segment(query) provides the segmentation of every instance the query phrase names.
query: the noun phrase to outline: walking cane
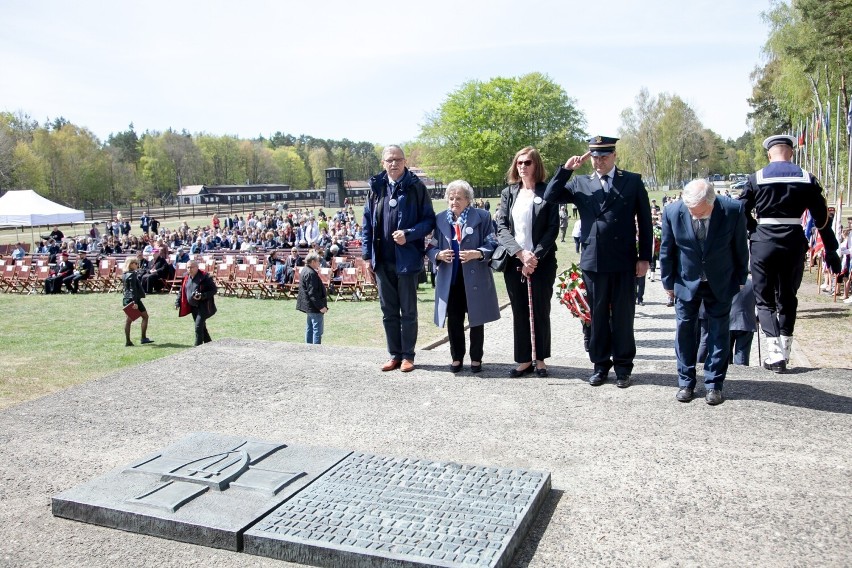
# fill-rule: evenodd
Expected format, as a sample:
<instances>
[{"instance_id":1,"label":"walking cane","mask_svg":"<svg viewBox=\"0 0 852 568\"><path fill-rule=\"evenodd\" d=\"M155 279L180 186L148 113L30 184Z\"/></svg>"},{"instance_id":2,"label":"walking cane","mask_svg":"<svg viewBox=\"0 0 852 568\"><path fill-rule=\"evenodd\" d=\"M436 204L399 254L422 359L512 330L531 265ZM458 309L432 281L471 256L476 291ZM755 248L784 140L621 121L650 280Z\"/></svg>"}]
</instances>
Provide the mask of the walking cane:
<instances>
[{"instance_id":1,"label":"walking cane","mask_svg":"<svg viewBox=\"0 0 852 568\"><path fill-rule=\"evenodd\" d=\"M526 276L528 295L529 319L531 336L532 356L532 365L536 365L537 356L536 352L535 321L534 317L532 293L531 275Z\"/></svg>"}]
</instances>

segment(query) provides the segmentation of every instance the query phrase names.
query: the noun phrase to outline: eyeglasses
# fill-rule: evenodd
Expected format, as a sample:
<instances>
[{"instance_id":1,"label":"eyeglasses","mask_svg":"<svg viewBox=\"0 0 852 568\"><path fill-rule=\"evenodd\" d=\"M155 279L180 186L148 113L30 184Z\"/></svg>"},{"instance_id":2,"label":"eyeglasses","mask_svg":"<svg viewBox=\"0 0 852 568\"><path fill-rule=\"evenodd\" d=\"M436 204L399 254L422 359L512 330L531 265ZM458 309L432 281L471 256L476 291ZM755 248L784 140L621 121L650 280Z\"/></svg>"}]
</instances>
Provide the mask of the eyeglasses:
<instances>
[{"instance_id":1,"label":"eyeglasses","mask_svg":"<svg viewBox=\"0 0 852 568\"><path fill-rule=\"evenodd\" d=\"M383 161L387 164L402 163L406 159L402 158L393 158L391 159L386 159Z\"/></svg>"},{"instance_id":2,"label":"eyeglasses","mask_svg":"<svg viewBox=\"0 0 852 568\"><path fill-rule=\"evenodd\" d=\"M515 163L519 166L523 165L524 166L528 167L532 165L533 161L529 159L527 160L519 160Z\"/></svg>"}]
</instances>

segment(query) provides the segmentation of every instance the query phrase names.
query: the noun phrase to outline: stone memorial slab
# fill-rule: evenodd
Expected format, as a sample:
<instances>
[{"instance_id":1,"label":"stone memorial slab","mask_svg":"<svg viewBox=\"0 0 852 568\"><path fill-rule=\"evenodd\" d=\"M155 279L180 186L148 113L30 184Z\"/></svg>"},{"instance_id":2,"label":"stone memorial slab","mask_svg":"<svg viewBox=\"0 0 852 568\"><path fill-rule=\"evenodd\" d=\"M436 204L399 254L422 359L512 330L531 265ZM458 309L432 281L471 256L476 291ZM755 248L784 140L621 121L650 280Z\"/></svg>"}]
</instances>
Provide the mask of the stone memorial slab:
<instances>
[{"instance_id":1,"label":"stone memorial slab","mask_svg":"<svg viewBox=\"0 0 852 568\"><path fill-rule=\"evenodd\" d=\"M316 566L377 567L507 567L550 489L550 473L527 470L466 465L350 452L343 450L289 445L211 433L195 433L166 448L52 498L52 512L56 516L139 533Z\"/></svg>"},{"instance_id":2,"label":"stone memorial slab","mask_svg":"<svg viewBox=\"0 0 852 568\"><path fill-rule=\"evenodd\" d=\"M314 480L351 452L332 449L275 444L239 437L208 433L195 433L158 452L52 498L52 511L55 516L212 547L239 551L242 547L242 534L247 528Z\"/></svg>"},{"instance_id":3,"label":"stone memorial slab","mask_svg":"<svg viewBox=\"0 0 852 568\"><path fill-rule=\"evenodd\" d=\"M318 566L377 567L469 566L500 567L508 565L550 489L550 473L523 470L464 465L356 453L351 455L267 516L244 534L244 552Z\"/></svg>"}]
</instances>

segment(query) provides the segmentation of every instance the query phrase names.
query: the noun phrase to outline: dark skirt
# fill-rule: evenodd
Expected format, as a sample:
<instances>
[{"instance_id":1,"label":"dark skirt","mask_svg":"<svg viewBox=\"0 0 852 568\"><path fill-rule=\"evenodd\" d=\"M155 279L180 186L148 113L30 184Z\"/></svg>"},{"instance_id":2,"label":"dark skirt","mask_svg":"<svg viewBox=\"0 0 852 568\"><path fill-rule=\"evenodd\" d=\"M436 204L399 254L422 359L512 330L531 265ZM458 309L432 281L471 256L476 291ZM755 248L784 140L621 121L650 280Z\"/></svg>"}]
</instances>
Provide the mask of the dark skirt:
<instances>
[{"instance_id":1,"label":"dark skirt","mask_svg":"<svg viewBox=\"0 0 852 568\"><path fill-rule=\"evenodd\" d=\"M147 311L144 305L141 300L135 302L136 304L137 309L141 312L145 312ZM129 298L123 298L123 306L126 306L133 302L133 300Z\"/></svg>"}]
</instances>

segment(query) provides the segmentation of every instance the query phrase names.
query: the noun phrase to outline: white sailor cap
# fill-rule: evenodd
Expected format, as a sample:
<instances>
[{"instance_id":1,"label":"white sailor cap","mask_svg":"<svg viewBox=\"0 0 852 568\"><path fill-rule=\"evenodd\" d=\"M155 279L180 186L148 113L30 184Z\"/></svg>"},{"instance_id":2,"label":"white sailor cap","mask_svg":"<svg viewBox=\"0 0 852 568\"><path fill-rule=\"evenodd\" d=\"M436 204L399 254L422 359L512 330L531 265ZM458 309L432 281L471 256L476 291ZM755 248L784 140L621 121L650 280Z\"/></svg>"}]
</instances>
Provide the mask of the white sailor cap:
<instances>
[{"instance_id":1,"label":"white sailor cap","mask_svg":"<svg viewBox=\"0 0 852 568\"><path fill-rule=\"evenodd\" d=\"M772 147L777 145L782 144L786 145L792 148L796 148L796 140L793 136L787 135L774 135L766 138L763 142L763 149L768 150Z\"/></svg>"}]
</instances>

